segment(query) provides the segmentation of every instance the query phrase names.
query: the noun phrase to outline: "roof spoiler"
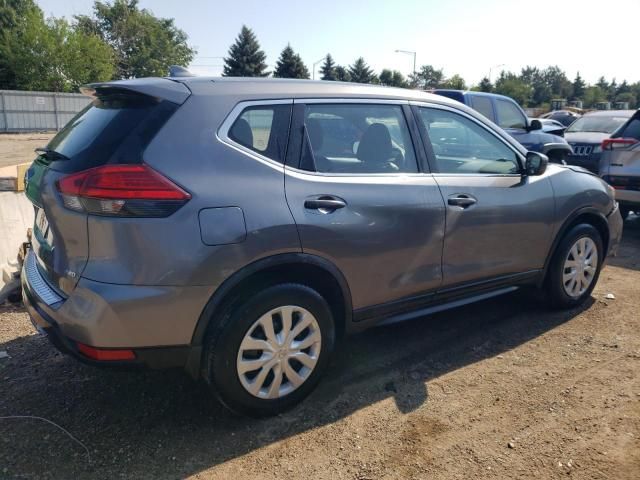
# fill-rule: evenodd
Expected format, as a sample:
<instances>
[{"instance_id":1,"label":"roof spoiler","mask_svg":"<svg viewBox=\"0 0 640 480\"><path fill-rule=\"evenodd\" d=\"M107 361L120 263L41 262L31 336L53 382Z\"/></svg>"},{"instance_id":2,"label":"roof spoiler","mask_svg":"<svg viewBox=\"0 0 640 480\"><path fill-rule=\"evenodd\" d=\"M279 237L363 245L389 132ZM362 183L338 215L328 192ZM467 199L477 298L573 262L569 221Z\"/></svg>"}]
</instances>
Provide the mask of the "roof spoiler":
<instances>
[{"instance_id":1,"label":"roof spoiler","mask_svg":"<svg viewBox=\"0 0 640 480\"><path fill-rule=\"evenodd\" d=\"M121 93L125 92L145 95L178 104L182 104L191 94L190 90L183 83L164 78L149 77L151 78L144 78L106 82L92 83L80 87L80 92L85 95L94 98L112 93Z\"/></svg>"}]
</instances>

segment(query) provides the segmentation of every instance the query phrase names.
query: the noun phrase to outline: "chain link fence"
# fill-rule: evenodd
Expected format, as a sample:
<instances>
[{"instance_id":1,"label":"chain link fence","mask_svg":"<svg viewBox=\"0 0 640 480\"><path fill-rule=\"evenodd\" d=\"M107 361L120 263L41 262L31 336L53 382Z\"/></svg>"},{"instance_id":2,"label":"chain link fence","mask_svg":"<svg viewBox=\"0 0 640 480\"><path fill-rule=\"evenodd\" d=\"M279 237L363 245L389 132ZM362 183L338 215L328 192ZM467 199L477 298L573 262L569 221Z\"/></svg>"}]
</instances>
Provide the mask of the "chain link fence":
<instances>
[{"instance_id":1,"label":"chain link fence","mask_svg":"<svg viewBox=\"0 0 640 480\"><path fill-rule=\"evenodd\" d=\"M90 102L89 98L81 94L25 91L0 90L0 132L31 132L54 131L60 130L70 119Z\"/></svg>"}]
</instances>

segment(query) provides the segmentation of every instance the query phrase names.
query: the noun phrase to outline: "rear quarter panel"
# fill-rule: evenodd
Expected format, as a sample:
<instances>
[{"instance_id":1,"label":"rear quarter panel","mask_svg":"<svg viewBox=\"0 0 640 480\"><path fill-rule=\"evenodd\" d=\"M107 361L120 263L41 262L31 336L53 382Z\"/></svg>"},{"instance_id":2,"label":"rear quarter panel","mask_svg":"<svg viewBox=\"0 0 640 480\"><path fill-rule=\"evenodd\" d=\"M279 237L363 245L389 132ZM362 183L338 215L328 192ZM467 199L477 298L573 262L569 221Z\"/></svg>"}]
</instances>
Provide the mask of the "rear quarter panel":
<instances>
[{"instance_id":1,"label":"rear quarter panel","mask_svg":"<svg viewBox=\"0 0 640 480\"><path fill-rule=\"evenodd\" d=\"M216 135L217 129L239 99L226 95L217 95L211 86L196 84L192 95L164 126L144 153L144 161L190 192L193 198L172 216L162 219L116 219L90 216L88 223L90 255L83 277L93 280L121 284L152 285L202 285L217 286L241 267L257 259L273 254L301 251L296 228L284 197L283 166L262 162L221 142ZM246 227L246 237L225 245L205 245L199 220L201 210L221 207L238 207L243 214ZM212 232L208 231L206 237L213 238Z\"/></svg>"}]
</instances>

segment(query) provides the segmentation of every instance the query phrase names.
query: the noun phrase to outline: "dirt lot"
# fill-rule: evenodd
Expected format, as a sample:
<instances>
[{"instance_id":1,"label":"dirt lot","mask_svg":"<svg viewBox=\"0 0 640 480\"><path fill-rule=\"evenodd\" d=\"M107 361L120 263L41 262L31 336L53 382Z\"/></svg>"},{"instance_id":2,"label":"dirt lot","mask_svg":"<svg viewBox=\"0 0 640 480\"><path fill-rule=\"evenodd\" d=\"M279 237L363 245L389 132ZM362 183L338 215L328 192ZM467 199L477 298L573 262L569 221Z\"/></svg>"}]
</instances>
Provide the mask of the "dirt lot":
<instances>
[{"instance_id":1,"label":"dirt lot","mask_svg":"<svg viewBox=\"0 0 640 480\"><path fill-rule=\"evenodd\" d=\"M44 147L49 141L55 133L40 133L18 134L8 134L2 133L0 136L0 168L3 167L31 161L35 158L34 148Z\"/></svg>"},{"instance_id":2,"label":"dirt lot","mask_svg":"<svg viewBox=\"0 0 640 480\"><path fill-rule=\"evenodd\" d=\"M233 417L210 399L204 386L193 382L180 372L118 372L88 367L56 353L43 337L34 334L24 310L6 307L0 311L0 349L11 356L0 360L0 415L38 416L56 422L88 447L88 453L53 425L34 419L0 419L0 478L194 478L219 479L261 478L350 479L425 478L521 478L640 479L640 217L627 221L622 250L604 271L592 299L584 308L563 312L549 312L535 294L521 292L400 325L371 330L347 341L341 348L324 382L302 406L280 417L258 421ZM616 300L604 299L611 291Z\"/></svg>"}]
</instances>

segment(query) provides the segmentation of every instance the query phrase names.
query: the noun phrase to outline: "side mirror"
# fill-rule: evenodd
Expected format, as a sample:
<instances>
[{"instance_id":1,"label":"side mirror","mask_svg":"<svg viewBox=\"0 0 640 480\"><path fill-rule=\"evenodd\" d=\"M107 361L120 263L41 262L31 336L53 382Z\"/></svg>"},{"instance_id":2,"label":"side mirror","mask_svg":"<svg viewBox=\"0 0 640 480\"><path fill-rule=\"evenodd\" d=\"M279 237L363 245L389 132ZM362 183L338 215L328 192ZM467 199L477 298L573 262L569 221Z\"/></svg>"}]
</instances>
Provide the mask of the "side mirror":
<instances>
[{"instance_id":1,"label":"side mirror","mask_svg":"<svg viewBox=\"0 0 640 480\"><path fill-rule=\"evenodd\" d=\"M538 176L543 174L546 170L549 160L547 156L539 152L529 151L526 156L525 171L526 176Z\"/></svg>"},{"instance_id":2,"label":"side mirror","mask_svg":"<svg viewBox=\"0 0 640 480\"><path fill-rule=\"evenodd\" d=\"M542 130L543 126L541 121L537 119L532 119L530 122L528 130L530 131L541 130Z\"/></svg>"}]
</instances>

